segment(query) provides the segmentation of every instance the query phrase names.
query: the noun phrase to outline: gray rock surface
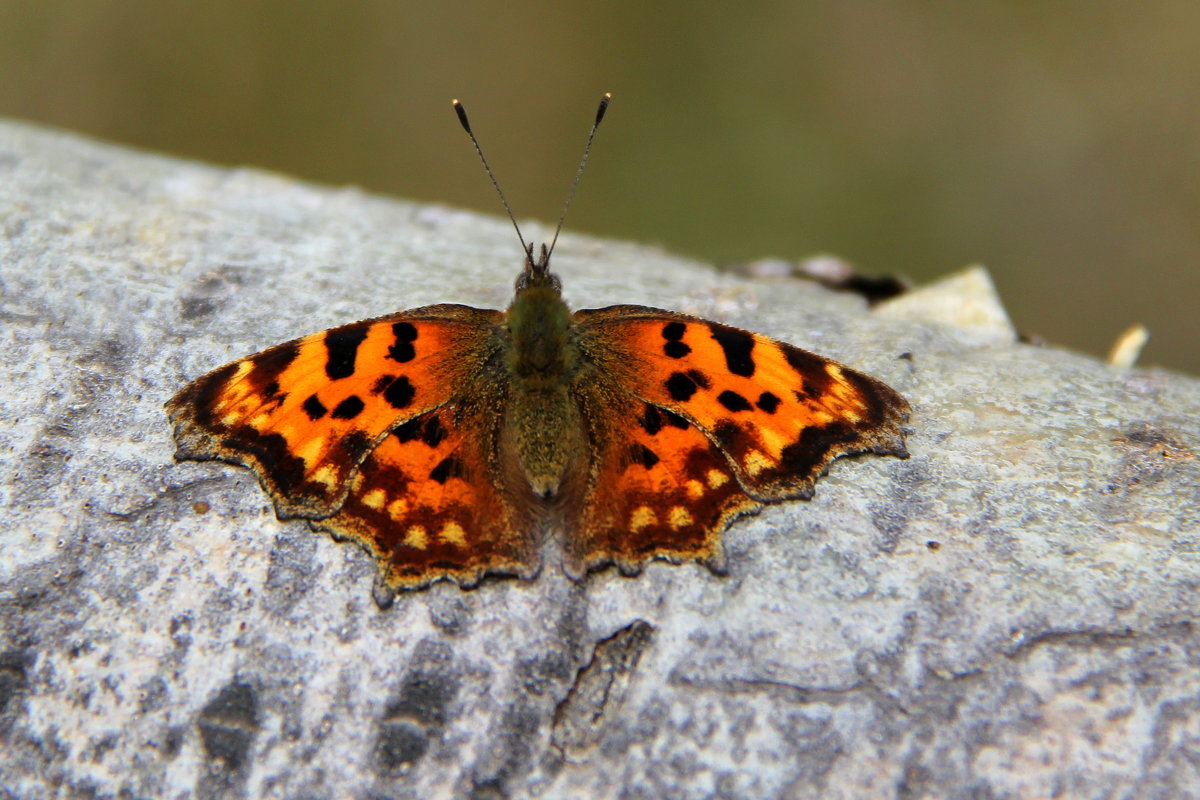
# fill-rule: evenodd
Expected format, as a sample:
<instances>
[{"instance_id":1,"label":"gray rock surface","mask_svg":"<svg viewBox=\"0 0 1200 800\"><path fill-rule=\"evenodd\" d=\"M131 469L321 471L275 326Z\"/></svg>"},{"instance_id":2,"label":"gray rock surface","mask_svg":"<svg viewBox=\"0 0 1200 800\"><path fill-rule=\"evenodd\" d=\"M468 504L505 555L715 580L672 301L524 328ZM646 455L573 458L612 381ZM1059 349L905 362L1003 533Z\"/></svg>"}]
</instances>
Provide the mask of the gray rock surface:
<instances>
[{"instance_id":1,"label":"gray rock surface","mask_svg":"<svg viewBox=\"0 0 1200 800\"><path fill-rule=\"evenodd\" d=\"M1200 795L1200 638L1194 619L1200 575L1200 381L1155 370L1120 371L1078 354L1017 343L980 270L868 312L860 299L796 280L736 278L647 248L565 235L555 261L575 306L635 302L683 310L767 333L860 367L903 392L914 405L909 460L869 457L837 461L811 501L776 505L728 532L729 575L658 563L634 579L606 570L577 585L553 567L532 582L494 579L469 592L448 584L398 596L388 609L373 601L374 566L360 549L277 519L250 472L221 464L177 463L162 405L184 382L231 359L334 324L443 300L502 308L521 259L507 221L296 182L256 171L222 169L147 155L17 123L0 124L0 455L0 797L8 798L865 797L1176 797Z\"/></svg>"}]
</instances>

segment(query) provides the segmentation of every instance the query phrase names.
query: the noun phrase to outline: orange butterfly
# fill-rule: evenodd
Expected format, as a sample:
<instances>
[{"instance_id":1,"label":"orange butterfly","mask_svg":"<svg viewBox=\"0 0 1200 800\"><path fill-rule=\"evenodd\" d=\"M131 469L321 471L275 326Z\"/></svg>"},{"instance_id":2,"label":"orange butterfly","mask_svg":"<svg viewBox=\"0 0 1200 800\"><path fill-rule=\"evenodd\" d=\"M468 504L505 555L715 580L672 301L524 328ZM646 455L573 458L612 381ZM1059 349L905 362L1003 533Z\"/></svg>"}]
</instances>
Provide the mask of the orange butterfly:
<instances>
[{"instance_id":1,"label":"orange butterfly","mask_svg":"<svg viewBox=\"0 0 1200 800\"><path fill-rule=\"evenodd\" d=\"M565 568L575 578L608 564L634 574L650 559L697 560L719 568L721 535L733 519L775 501L811 498L815 480L838 455L865 451L907 457L903 429L910 407L892 388L851 368L759 334L673 312L633 305L569 311L548 265L554 242L537 257L522 238L527 258L506 312L447 304L422 307L309 335L229 364L191 382L167 403L181 458L228 461L254 469L281 518L305 518L315 528L358 541L371 551L392 588L419 588L444 577L470 587L487 574L536 575L546 531L557 531ZM599 108L569 201L610 97L606 95ZM454 101L461 121L487 167L461 105Z\"/></svg>"}]
</instances>

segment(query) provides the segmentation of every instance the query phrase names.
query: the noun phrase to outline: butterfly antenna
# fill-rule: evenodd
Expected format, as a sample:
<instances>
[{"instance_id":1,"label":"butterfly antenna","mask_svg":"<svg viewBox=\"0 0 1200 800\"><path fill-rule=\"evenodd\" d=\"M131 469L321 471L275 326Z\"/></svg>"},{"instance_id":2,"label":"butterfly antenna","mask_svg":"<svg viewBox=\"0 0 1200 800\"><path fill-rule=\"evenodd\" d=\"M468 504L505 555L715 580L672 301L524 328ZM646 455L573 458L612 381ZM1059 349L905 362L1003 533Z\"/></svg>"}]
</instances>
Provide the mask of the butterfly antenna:
<instances>
[{"instance_id":1,"label":"butterfly antenna","mask_svg":"<svg viewBox=\"0 0 1200 800\"><path fill-rule=\"evenodd\" d=\"M566 216L580 182L582 175L587 164L593 140L597 130L605 114L612 97L611 93L605 93L601 100L586 142L582 158L578 169L567 195L554 236L545 257L547 261L555 246Z\"/></svg>"},{"instance_id":2,"label":"butterfly antenna","mask_svg":"<svg viewBox=\"0 0 1200 800\"><path fill-rule=\"evenodd\" d=\"M528 257L532 260L532 249L524 239L511 208L473 132L464 108L458 99L453 99L452 103L462 126L468 135L479 157L484 168L494 187L509 218L512 223L523 248Z\"/></svg>"}]
</instances>

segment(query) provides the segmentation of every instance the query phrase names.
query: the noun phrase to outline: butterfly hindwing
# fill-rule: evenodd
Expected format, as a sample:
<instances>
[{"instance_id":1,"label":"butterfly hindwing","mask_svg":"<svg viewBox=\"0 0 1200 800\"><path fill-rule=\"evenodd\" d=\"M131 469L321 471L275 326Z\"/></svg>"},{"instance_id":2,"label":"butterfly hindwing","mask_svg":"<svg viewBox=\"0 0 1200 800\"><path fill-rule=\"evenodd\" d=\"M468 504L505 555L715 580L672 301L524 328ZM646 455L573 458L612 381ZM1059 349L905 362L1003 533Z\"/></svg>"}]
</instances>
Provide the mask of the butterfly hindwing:
<instances>
[{"instance_id":1,"label":"butterfly hindwing","mask_svg":"<svg viewBox=\"0 0 1200 800\"><path fill-rule=\"evenodd\" d=\"M253 468L271 495L281 516L319 518L334 513L346 495L349 479L387 430L446 402L463 379L495 352L491 343L502 313L455 305L430 306L335 328L285 343L214 370L187 385L166 406L175 427L179 458L226 460Z\"/></svg>"},{"instance_id":2,"label":"butterfly hindwing","mask_svg":"<svg viewBox=\"0 0 1200 800\"><path fill-rule=\"evenodd\" d=\"M869 451L906 456L901 425L908 419L908 403L887 385L841 364L759 334L672 312L637 306L616 306L575 312L579 344L587 360L632 395L693 422L725 455L740 484L751 497L765 501L811 496L815 479L841 454Z\"/></svg>"},{"instance_id":3,"label":"butterfly hindwing","mask_svg":"<svg viewBox=\"0 0 1200 800\"><path fill-rule=\"evenodd\" d=\"M339 513L311 524L318 528L361 542L374 555L388 584L400 588L415 588L445 577L465 586L474 585L485 573L530 576L539 568L537 531L525 505L515 505L497 480L494 459L498 419L484 408L454 402L414 418L392 430L362 462Z\"/></svg>"},{"instance_id":4,"label":"butterfly hindwing","mask_svg":"<svg viewBox=\"0 0 1200 800\"><path fill-rule=\"evenodd\" d=\"M757 510L761 504L742 490L725 455L691 422L671 410L642 401L616 389L605 393L606 412L589 414L594 475L577 519L572 521L575 569L580 572L614 562L626 573L634 572L651 559L662 558L676 563L692 558L716 567L721 564L720 535L734 517ZM592 405L595 400L585 399L584 405Z\"/></svg>"}]
</instances>

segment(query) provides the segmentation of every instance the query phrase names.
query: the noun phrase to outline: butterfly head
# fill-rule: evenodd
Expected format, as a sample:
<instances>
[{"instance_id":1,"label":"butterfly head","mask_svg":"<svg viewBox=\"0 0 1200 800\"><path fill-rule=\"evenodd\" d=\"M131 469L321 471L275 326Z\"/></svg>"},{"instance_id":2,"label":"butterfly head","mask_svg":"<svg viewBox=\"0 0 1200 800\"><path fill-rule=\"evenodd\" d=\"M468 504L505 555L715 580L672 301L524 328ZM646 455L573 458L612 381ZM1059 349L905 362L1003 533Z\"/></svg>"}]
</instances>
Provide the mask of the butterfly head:
<instances>
[{"instance_id":1,"label":"butterfly head","mask_svg":"<svg viewBox=\"0 0 1200 800\"><path fill-rule=\"evenodd\" d=\"M561 295L561 282L557 275L549 271L550 251L546 245L542 243L540 254L535 258L532 243L526 247L526 256L524 268L516 280L515 288L518 293L536 289L548 290L555 296Z\"/></svg>"}]
</instances>

